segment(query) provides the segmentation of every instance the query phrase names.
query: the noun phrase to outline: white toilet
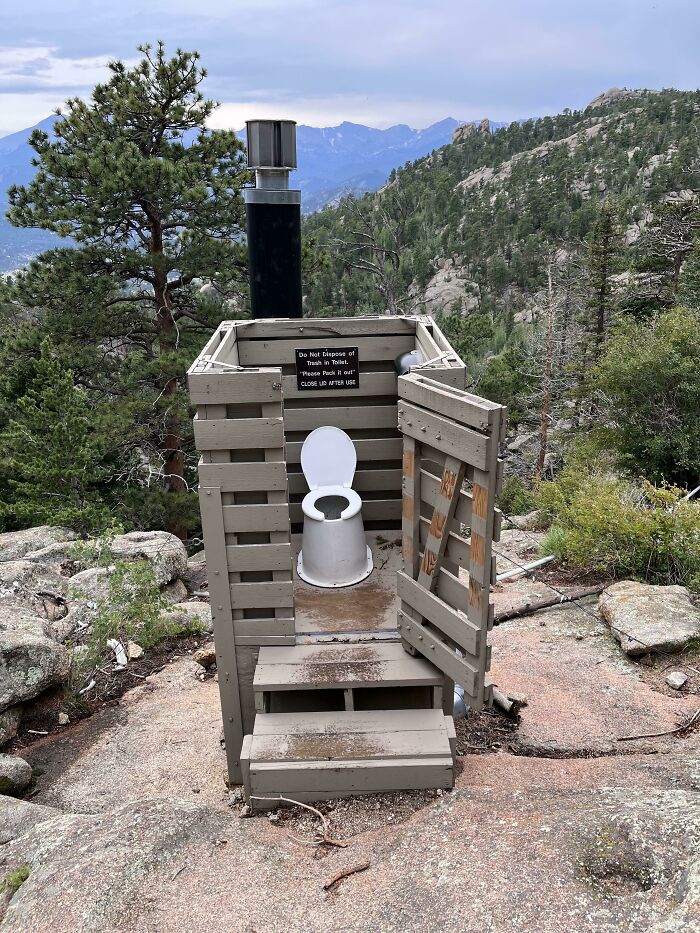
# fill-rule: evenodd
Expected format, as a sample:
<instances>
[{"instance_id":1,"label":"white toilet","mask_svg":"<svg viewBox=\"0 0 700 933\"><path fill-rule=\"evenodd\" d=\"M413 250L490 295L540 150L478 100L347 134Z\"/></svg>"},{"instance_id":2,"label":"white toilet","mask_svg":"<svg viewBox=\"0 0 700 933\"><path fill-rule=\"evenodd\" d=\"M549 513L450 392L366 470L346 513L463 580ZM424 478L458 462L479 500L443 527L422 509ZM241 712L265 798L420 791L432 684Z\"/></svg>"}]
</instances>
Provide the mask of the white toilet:
<instances>
[{"instance_id":1,"label":"white toilet","mask_svg":"<svg viewBox=\"0 0 700 933\"><path fill-rule=\"evenodd\" d=\"M302 548L298 558L297 569L300 578L310 584L324 588L343 587L358 583L370 574L373 568L372 553L366 542L361 512L362 501L359 495L351 488L357 461L356 453L352 440L344 431L332 426L323 426L312 431L303 443L301 454L301 465L310 490L301 503L304 516Z\"/></svg>"}]
</instances>

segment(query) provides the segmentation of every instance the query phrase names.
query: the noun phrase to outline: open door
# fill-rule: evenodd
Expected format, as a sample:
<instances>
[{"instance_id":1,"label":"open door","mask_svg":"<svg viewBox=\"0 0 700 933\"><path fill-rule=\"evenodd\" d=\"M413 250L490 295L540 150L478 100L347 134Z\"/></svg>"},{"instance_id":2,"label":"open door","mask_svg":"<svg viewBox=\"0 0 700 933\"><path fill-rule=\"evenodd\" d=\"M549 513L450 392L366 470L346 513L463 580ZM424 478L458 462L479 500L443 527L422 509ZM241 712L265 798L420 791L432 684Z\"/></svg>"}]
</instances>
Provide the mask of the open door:
<instances>
[{"instance_id":1,"label":"open door","mask_svg":"<svg viewBox=\"0 0 700 933\"><path fill-rule=\"evenodd\" d=\"M500 514L494 502L500 487L502 472L498 452L505 433L506 408L412 372L398 379L398 426L403 435L402 545L403 571L398 572L397 589L400 602L397 625L405 647L413 654L416 650L433 662L450 680L464 687L466 704L477 710L492 702L492 690L485 677L491 663L487 635L494 621L489 596L496 572L491 543L500 537Z\"/></svg>"}]
</instances>

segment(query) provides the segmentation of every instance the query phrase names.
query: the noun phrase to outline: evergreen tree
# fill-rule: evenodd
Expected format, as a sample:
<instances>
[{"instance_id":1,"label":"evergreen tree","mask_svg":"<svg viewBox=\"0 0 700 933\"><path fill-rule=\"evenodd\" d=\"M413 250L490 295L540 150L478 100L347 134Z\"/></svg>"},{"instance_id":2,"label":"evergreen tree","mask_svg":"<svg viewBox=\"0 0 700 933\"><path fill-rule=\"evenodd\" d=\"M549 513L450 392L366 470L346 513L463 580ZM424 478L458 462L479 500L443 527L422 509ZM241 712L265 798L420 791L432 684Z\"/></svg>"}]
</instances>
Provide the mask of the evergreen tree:
<instances>
[{"instance_id":1,"label":"evergreen tree","mask_svg":"<svg viewBox=\"0 0 700 933\"><path fill-rule=\"evenodd\" d=\"M8 218L17 226L40 227L73 239L76 248L58 248L41 255L18 279L14 295L27 306L40 309L42 331L50 334L80 383L128 408L133 419L132 439L153 465L165 491L163 521L170 530L185 537L184 501L188 490L186 454L191 446L190 414L183 386L184 371L205 337L222 316L220 299L237 294L242 278L241 234L243 211L240 189L246 177L242 145L231 131L208 131L205 124L216 105L199 91L206 72L198 66L199 53L179 50L169 59L162 44L139 47L144 58L131 70L120 61L110 63L111 79L95 88L89 101L72 98L54 126L54 139L39 130L30 136L38 172L29 186L10 188ZM213 283L215 300L206 300L201 293L201 279Z\"/></svg>"},{"instance_id":2,"label":"evergreen tree","mask_svg":"<svg viewBox=\"0 0 700 933\"><path fill-rule=\"evenodd\" d=\"M64 524L85 532L101 529L110 524L110 513L105 497L113 468L114 449L110 450L109 436L119 437L119 426L113 423L108 406L96 406L84 390L74 384L72 371L63 369L49 338L42 342L39 358L30 366L25 393L16 402L13 415L0 435L0 470L5 478L5 492L0 503L0 521L5 528L39 524Z\"/></svg>"}]
</instances>

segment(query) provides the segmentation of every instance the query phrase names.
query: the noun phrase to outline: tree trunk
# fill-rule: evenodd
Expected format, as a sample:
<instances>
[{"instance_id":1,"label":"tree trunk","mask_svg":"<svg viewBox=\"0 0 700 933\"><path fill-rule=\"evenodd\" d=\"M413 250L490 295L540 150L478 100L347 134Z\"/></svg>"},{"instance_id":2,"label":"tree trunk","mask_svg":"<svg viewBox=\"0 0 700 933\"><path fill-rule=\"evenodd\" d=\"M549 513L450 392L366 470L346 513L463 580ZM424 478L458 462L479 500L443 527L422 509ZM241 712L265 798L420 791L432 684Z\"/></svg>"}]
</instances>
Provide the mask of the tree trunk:
<instances>
[{"instance_id":1,"label":"tree trunk","mask_svg":"<svg viewBox=\"0 0 700 933\"><path fill-rule=\"evenodd\" d=\"M552 375L554 306L553 301L552 268L550 260L547 271L547 295L545 357L542 385L542 399L539 438L539 447L536 465L536 476L541 478L544 468L548 443L548 425Z\"/></svg>"},{"instance_id":2,"label":"tree trunk","mask_svg":"<svg viewBox=\"0 0 700 933\"><path fill-rule=\"evenodd\" d=\"M164 430L160 443L163 460L163 484L167 493L176 494L185 492L187 488L184 476L184 464L183 433L180 419L174 412L177 406L174 397L178 389L178 381L174 376L164 381L161 392L166 412L165 417ZM158 348L162 356L176 348L176 330L170 307L166 275L157 274L155 283L156 319L158 335ZM187 538L187 532L179 516L180 510L170 507L166 523L166 530L183 540Z\"/></svg>"}]
</instances>

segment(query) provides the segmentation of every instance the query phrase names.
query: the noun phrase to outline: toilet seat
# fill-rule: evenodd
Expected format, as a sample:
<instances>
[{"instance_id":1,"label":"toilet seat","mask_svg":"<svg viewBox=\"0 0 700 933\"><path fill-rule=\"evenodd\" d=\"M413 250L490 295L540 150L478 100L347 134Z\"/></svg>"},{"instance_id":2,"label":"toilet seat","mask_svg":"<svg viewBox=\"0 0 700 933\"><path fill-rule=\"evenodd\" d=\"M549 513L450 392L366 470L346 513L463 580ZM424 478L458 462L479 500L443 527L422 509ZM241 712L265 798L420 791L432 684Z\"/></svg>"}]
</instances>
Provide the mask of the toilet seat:
<instances>
[{"instance_id":1,"label":"toilet seat","mask_svg":"<svg viewBox=\"0 0 700 933\"><path fill-rule=\"evenodd\" d=\"M302 502L302 511L306 517L319 521L335 521L349 519L358 514L362 507L362 501L357 492L346 486L335 485L316 488L307 493ZM317 508L315 504L317 500L327 496L339 496L348 500L348 504L340 515L340 519L327 519L322 511Z\"/></svg>"}]
</instances>

